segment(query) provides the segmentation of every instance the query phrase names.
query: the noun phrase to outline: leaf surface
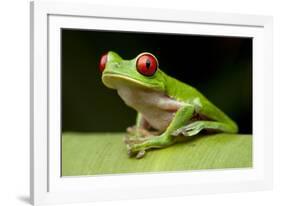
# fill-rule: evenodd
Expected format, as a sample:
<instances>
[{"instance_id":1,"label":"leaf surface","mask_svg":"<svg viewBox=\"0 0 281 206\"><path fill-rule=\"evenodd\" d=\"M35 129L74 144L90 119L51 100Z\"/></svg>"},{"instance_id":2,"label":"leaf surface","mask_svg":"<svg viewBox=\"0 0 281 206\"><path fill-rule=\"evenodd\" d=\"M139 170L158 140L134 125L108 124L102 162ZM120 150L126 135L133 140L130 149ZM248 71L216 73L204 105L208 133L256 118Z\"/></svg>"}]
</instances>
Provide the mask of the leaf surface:
<instances>
[{"instance_id":1,"label":"leaf surface","mask_svg":"<svg viewBox=\"0 0 281 206\"><path fill-rule=\"evenodd\" d=\"M69 176L108 174L133 173L173 171L199 170L210 169L233 168L241 168L252 167L252 135L230 134L217 134L201 136L193 139L187 142L179 143L164 149L157 149L148 151L144 158L140 159L131 158L127 155L127 151L125 145L122 140L125 134L123 133L63 133L62 138L62 176Z\"/></svg>"}]
</instances>

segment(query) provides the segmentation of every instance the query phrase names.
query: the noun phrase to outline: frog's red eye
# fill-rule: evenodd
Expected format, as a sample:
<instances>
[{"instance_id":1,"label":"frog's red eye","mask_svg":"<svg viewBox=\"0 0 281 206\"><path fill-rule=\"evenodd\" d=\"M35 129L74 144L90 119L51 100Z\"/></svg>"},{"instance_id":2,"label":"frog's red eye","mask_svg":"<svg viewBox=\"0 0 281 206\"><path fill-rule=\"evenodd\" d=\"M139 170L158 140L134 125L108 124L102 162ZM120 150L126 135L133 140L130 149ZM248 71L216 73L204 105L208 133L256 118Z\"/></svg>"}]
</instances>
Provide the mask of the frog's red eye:
<instances>
[{"instance_id":1,"label":"frog's red eye","mask_svg":"<svg viewBox=\"0 0 281 206\"><path fill-rule=\"evenodd\" d=\"M158 67L158 63L156 58L153 55L146 53L140 56L139 56L136 63L137 71L143 75L148 76L152 76L156 71Z\"/></svg>"},{"instance_id":2,"label":"frog's red eye","mask_svg":"<svg viewBox=\"0 0 281 206\"><path fill-rule=\"evenodd\" d=\"M107 56L108 56L106 52L105 55L104 53L100 59L99 66L99 71L102 73L104 71L107 61Z\"/></svg>"}]
</instances>

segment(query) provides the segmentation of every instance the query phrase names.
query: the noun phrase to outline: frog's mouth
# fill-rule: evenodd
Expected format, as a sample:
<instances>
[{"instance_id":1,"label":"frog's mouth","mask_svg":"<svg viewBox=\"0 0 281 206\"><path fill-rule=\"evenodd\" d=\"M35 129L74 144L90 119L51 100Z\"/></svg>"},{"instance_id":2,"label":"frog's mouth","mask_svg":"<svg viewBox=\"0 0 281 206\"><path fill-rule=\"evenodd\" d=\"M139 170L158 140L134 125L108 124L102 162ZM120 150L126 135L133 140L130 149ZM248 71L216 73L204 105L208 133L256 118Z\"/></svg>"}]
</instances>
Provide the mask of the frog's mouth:
<instances>
[{"instance_id":1,"label":"frog's mouth","mask_svg":"<svg viewBox=\"0 0 281 206\"><path fill-rule=\"evenodd\" d=\"M159 85L154 84L150 84L143 82L140 80L134 79L130 77L123 74L122 75L117 73L109 72L104 72L102 76L102 81L106 87L113 89L117 89L121 87L127 86L128 87L138 87L140 88L153 90L160 91L162 90L162 87Z\"/></svg>"}]
</instances>

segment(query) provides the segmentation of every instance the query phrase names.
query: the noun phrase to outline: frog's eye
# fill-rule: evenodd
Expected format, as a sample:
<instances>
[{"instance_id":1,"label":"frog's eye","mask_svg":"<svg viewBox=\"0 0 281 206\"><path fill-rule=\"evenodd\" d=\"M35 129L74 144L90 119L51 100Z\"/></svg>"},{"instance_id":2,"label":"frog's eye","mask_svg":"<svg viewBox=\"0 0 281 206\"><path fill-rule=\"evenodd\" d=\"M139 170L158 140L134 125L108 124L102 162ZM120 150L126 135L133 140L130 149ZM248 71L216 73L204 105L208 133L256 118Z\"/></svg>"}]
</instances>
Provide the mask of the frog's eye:
<instances>
[{"instance_id":1,"label":"frog's eye","mask_svg":"<svg viewBox=\"0 0 281 206\"><path fill-rule=\"evenodd\" d=\"M107 61L107 55L108 57L107 53L106 53L102 55L100 59L99 66L99 71L102 73L104 71Z\"/></svg>"},{"instance_id":2,"label":"frog's eye","mask_svg":"<svg viewBox=\"0 0 281 206\"><path fill-rule=\"evenodd\" d=\"M143 75L148 76L152 76L156 71L158 67L158 63L156 58L153 55L146 53L139 56L136 63L137 71Z\"/></svg>"}]
</instances>

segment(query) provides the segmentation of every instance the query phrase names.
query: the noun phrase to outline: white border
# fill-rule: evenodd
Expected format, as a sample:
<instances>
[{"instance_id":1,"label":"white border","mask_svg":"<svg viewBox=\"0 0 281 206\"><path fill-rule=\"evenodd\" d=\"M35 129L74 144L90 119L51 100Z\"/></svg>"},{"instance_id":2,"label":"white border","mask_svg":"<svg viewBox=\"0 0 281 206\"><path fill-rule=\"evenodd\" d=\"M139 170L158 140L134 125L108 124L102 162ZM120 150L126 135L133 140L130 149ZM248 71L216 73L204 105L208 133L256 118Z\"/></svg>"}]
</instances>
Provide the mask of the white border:
<instances>
[{"instance_id":1,"label":"white border","mask_svg":"<svg viewBox=\"0 0 281 206\"><path fill-rule=\"evenodd\" d=\"M272 187L272 105L272 19L269 17L198 12L188 12L154 9L144 9L111 7L83 4L41 2L31 3L31 32L32 36L31 49L32 53L31 70L31 125L31 197L34 204L75 202L80 201L92 201L116 199L128 199L146 197L174 196L179 195L242 191L268 189ZM104 30L143 31L155 32L216 35L233 36L245 36L254 38L253 46L254 118L254 167L250 169L220 170L151 174L109 175L103 176L60 178L60 77L60 28L100 29Z\"/></svg>"},{"instance_id":2,"label":"white border","mask_svg":"<svg viewBox=\"0 0 281 206\"><path fill-rule=\"evenodd\" d=\"M126 188L132 188L132 186L141 185L145 186L149 182L155 182L155 186L160 185L183 184L196 184L200 182L216 182L220 180L228 181L248 179L250 175L251 179L256 178L257 173L262 171L263 165L263 135L263 123L261 114L256 118L256 112L253 117L258 120L254 121L255 134L254 149L260 151L253 154L254 163L254 168L250 170L220 171L204 173L200 172L189 172L173 174L149 175L130 175L129 179L127 175L110 177L110 181L105 183L109 177L103 177L104 181L100 181L101 177L96 177L80 178L78 182L72 178L60 178L60 171L60 134L61 130L60 125L60 95L60 68L61 64L60 59L60 32L62 28L107 30L138 31L175 33L207 35L242 36L254 38L253 46L255 51L253 59L254 71L254 83L255 87L254 94L255 101L254 110L259 110L256 108L263 108L263 102L264 96L257 93L263 90L262 84L257 84L263 81L262 70L262 64L261 51L263 50L261 42L262 38L262 29L258 27L246 27L197 24L182 23L160 22L132 20L118 20L99 18L81 18L65 16L59 16L49 15L49 66L48 70L49 72L49 143L50 147L49 154L50 164L49 168L50 180L50 191L78 191L90 188L99 188L105 184L109 188L111 184L118 185L122 184ZM132 181L125 181L132 178Z\"/></svg>"}]
</instances>

